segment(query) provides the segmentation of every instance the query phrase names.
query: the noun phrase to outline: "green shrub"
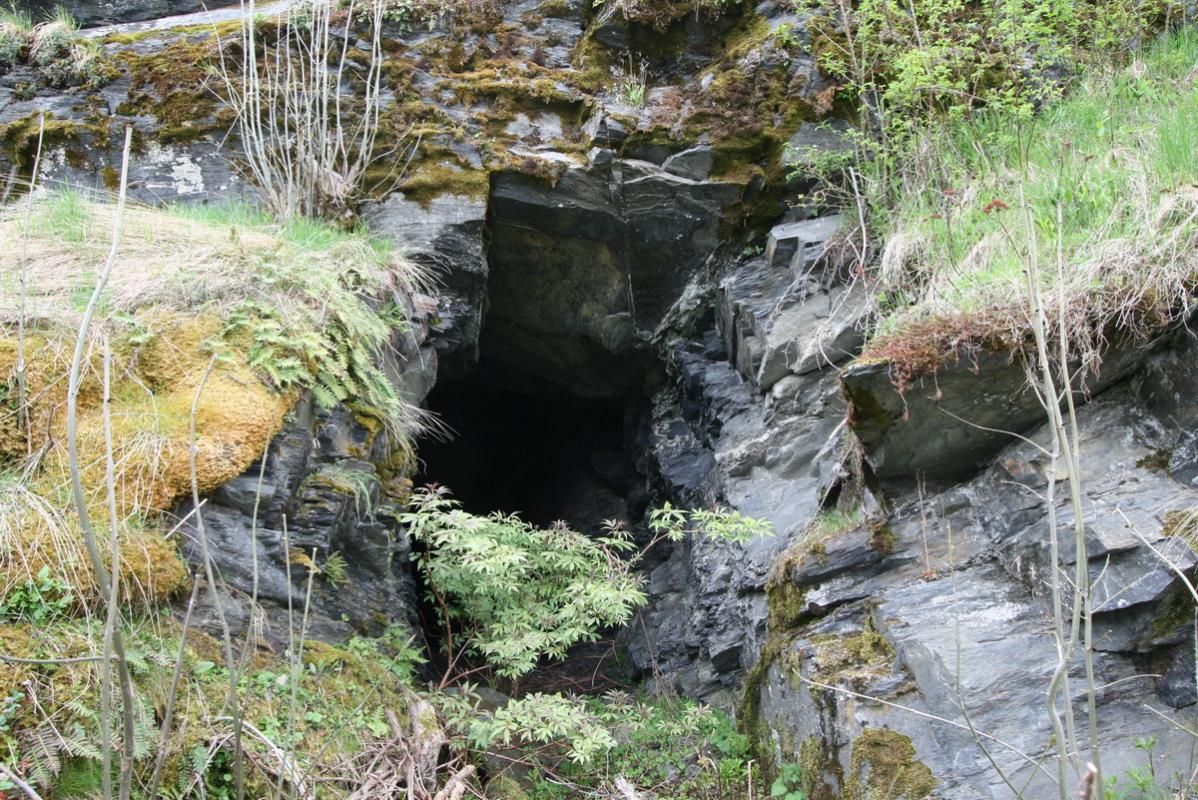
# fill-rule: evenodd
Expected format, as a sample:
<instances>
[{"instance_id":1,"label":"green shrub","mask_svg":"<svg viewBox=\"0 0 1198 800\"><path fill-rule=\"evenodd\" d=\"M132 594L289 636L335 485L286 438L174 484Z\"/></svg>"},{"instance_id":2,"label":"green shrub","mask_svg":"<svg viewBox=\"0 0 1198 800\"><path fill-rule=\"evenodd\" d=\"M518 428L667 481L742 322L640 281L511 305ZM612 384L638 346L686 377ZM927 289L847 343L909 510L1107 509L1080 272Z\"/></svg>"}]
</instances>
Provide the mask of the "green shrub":
<instances>
[{"instance_id":1,"label":"green shrub","mask_svg":"<svg viewBox=\"0 0 1198 800\"><path fill-rule=\"evenodd\" d=\"M603 628L624 624L646 601L641 578L633 569L649 548L637 552L628 533L610 522L602 534L589 537L560 525L542 530L510 514L472 515L462 510L441 488L416 491L402 519L419 548L417 562L437 607L444 608L450 669L462 651L482 658L501 677L514 678L533 670L542 658L562 658L574 643L596 640ZM744 541L769 532L769 524L726 510L682 510L666 505L650 514L650 527L656 539L677 541L691 531L726 541Z\"/></svg>"},{"instance_id":2,"label":"green shrub","mask_svg":"<svg viewBox=\"0 0 1198 800\"><path fill-rule=\"evenodd\" d=\"M981 105L1025 112L1059 92L1062 78L1086 64L1105 64L1125 57L1126 51L1171 18L1180 17L1184 6L1174 0L1096 0L1083 4L1057 0L1000 0L991 4L964 0L863 0L853 6L841 0L831 0L823 7L832 23L818 33L816 47L823 68L844 82L844 90L891 140L918 134L929 119L941 115L958 117Z\"/></svg>"},{"instance_id":3,"label":"green shrub","mask_svg":"<svg viewBox=\"0 0 1198 800\"><path fill-rule=\"evenodd\" d=\"M483 753L502 746L539 753L543 764L552 764L552 775L537 774L528 793L533 800L566 800L609 787L618 777L634 787L654 789L655 796L675 798L714 798L749 797L748 781L760 781L761 775L751 775L749 738L738 732L731 717L709 707L676 698L636 696L615 689L599 697L585 698L533 693L487 713L478 711L468 697L447 703L450 726L463 731L470 746Z\"/></svg>"},{"instance_id":4,"label":"green shrub","mask_svg":"<svg viewBox=\"0 0 1198 800\"><path fill-rule=\"evenodd\" d=\"M543 656L562 657L573 643L596 639L601 628L625 622L646 599L636 578L616 556L633 548L626 536L603 536L592 539L562 527L542 530L511 515L496 513L485 517L468 514L441 492L423 490L414 494L410 512L402 516L415 542L422 548L416 560L439 605L446 602L463 646L492 665L501 676L516 677L532 670Z\"/></svg>"}]
</instances>

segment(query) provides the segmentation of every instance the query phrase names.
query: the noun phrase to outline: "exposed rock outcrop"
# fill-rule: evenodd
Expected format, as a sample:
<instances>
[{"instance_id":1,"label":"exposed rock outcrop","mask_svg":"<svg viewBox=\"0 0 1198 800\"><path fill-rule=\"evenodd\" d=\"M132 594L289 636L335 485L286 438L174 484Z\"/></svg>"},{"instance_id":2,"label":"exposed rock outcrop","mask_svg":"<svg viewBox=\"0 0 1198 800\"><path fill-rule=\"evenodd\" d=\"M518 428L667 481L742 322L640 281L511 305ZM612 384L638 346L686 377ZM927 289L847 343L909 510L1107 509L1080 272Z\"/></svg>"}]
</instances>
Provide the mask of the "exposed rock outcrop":
<instances>
[{"instance_id":1,"label":"exposed rock outcrop","mask_svg":"<svg viewBox=\"0 0 1198 800\"><path fill-rule=\"evenodd\" d=\"M799 187L781 163L844 147L843 125L817 126L811 98L831 87L804 47L772 35L799 17L771 3L714 21L688 13L662 23L676 41L637 108L612 83L621 48L655 40L654 21L610 16L593 24L579 4L518 2L459 28L395 32L389 67L402 76L388 133L418 122L422 141L397 189L362 204L362 220L438 275L440 290L418 297L387 367L400 391L420 402L437 382L464 377L483 359L511 384L530 377L580 396L625 403L624 448L640 472L621 471L626 496L592 506L632 513L653 498L695 505L722 503L772 522L778 535L739 546L692 539L654 556L644 617L623 636L636 668L688 694L731 708L773 758L801 762L813 800L880 796L1007 797L990 757L1014 783L1048 794L1038 762L1052 746L1043 692L1055 658L1049 631L1043 415L1019 365L1004 354L976 353L898 388L888 363L856 362L869 312L868 292L834 256L846 220L797 212L765 235ZM1081 475L1095 607L1100 739L1108 745L1107 773L1133 762L1129 738L1155 731L1168 758L1181 742L1166 720L1195 699L1188 627L1192 607L1178 580L1128 524L1186 572L1198 565L1183 512L1198 503L1198 360L1188 334L1182 330L1147 347L1116 348L1078 399L1082 406ZM375 430L344 407L321 415L302 405L260 464L209 496L202 510L213 566L229 588L220 601L237 628L257 623L246 599L256 593L276 642L286 637L287 606L300 604L314 563L313 634L331 639L414 619L415 598L406 539L388 499L410 473ZM213 46L202 30L98 35L119 74L94 92L57 93L19 66L0 79L5 168L28 171L37 112L50 112L44 176L101 188L110 179L122 124L139 131L132 193L142 201L216 200L246 189L232 165L228 116L193 70ZM188 518L188 554L200 563L199 530ZM1083 717L1079 665L1072 665L1071 697ZM1063 529L1073 513L1058 495Z\"/></svg>"}]
</instances>

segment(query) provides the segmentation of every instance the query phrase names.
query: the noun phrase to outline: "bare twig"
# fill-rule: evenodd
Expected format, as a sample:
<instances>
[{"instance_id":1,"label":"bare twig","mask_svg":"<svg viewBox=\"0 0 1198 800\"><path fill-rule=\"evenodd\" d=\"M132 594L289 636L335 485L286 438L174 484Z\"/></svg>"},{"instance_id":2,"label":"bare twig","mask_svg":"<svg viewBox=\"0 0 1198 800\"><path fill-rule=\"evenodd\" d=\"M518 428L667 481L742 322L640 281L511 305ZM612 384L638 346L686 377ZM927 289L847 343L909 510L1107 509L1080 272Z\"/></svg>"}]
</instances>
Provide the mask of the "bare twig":
<instances>
[{"instance_id":1,"label":"bare twig","mask_svg":"<svg viewBox=\"0 0 1198 800\"><path fill-rule=\"evenodd\" d=\"M112 596L109 576L105 569L92 525L86 499L82 485L78 447L78 398L84 354L88 341L88 332L97 307L116 260L127 193L128 169L132 138L132 128L126 128L118 202L109 256L88 302L80 327L71 364L68 391L68 451L73 495L88 555L101 596L107 600ZM111 638L113 651L116 655L123 702L122 715L124 720L120 796L121 800L128 800L131 794L132 778L132 762L135 740L133 690L120 630L113 630Z\"/></svg>"},{"instance_id":2,"label":"bare twig","mask_svg":"<svg viewBox=\"0 0 1198 800\"><path fill-rule=\"evenodd\" d=\"M0 763L0 776L11 782L27 796L31 800L42 800L41 796L34 790L32 786L23 780L2 763Z\"/></svg>"},{"instance_id":3,"label":"bare twig","mask_svg":"<svg viewBox=\"0 0 1198 800\"><path fill-rule=\"evenodd\" d=\"M196 423L201 397L219 357L220 353L214 351L196 388L189 415L189 437L188 460L193 508L195 512L195 527L201 550L201 557L211 599L222 633L226 666L230 676L230 684L226 699L226 705L236 719L240 719L240 705L238 699L236 677L236 662L234 657L231 631L219 595L211 557L198 488ZM234 732L234 767L235 789L238 800L243 797L244 787L240 740L241 725L236 725Z\"/></svg>"},{"instance_id":4,"label":"bare twig","mask_svg":"<svg viewBox=\"0 0 1198 800\"><path fill-rule=\"evenodd\" d=\"M186 651L187 636L200 583L198 576L193 576L192 589L186 609L172 676L171 688L167 697L158 739L156 759L147 794L147 798L157 798L157 793L168 749L169 735L173 721L173 713L182 676Z\"/></svg>"},{"instance_id":5,"label":"bare twig","mask_svg":"<svg viewBox=\"0 0 1198 800\"><path fill-rule=\"evenodd\" d=\"M19 302L16 377L18 392L18 429L24 431L26 442L26 456L32 455L32 426L29 413L27 392L25 335L28 288L27 284L28 272L28 243L33 194L40 169L45 127L45 112L40 115L37 148L26 203L24 226L19 264Z\"/></svg>"}]
</instances>

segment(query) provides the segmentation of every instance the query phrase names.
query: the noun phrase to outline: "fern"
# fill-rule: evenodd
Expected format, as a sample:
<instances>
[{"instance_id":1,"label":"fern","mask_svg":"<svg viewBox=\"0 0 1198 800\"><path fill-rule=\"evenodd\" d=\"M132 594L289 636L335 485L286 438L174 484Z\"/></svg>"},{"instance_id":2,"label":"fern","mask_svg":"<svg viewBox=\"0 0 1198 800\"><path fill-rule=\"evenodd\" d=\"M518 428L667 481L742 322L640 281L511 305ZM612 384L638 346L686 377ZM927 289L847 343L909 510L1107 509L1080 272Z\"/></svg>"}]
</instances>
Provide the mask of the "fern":
<instances>
[{"instance_id":1,"label":"fern","mask_svg":"<svg viewBox=\"0 0 1198 800\"><path fill-rule=\"evenodd\" d=\"M272 265L266 272L268 282L277 286L296 284L312 305L300 302L284 316L280 310L250 297L228 313L221 337L227 345L245 347L246 363L271 385L283 391L295 387L310 391L318 407L328 409L340 403L354 403L376 412L392 431L402 435L413 414L397 395L385 372L378 366L377 355L404 321L399 305L390 302L375 308L359 294L366 282L363 272L352 267L333 275L309 269L292 271L282 265Z\"/></svg>"},{"instance_id":2,"label":"fern","mask_svg":"<svg viewBox=\"0 0 1198 800\"><path fill-rule=\"evenodd\" d=\"M329 584L335 588L345 584L348 580L347 571L347 563L343 555L339 552L333 551L327 556L321 569L321 572Z\"/></svg>"},{"instance_id":3,"label":"fern","mask_svg":"<svg viewBox=\"0 0 1198 800\"><path fill-rule=\"evenodd\" d=\"M98 761L102 759L103 741L97 726L96 730L88 730L80 721L75 721L70 726L67 733L62 740L63 749L70 755L79 758L84 758ZM110 746L115 747L116 743L114 735L110 732L108 736Z\"/></svg>"},{"instance_id":4,"label":"fern","mask_svg":"<svg viewBox=\"0 0 1198 800\"><path fill-rule=\"evenodd\" d=\"M28 764L28 775L34 784L44 787L49 787L62 768L61 753L61 740L50 721L43 721L40 725L27 731L22 738L22 752Z\"/></svg>"}]
</instances>

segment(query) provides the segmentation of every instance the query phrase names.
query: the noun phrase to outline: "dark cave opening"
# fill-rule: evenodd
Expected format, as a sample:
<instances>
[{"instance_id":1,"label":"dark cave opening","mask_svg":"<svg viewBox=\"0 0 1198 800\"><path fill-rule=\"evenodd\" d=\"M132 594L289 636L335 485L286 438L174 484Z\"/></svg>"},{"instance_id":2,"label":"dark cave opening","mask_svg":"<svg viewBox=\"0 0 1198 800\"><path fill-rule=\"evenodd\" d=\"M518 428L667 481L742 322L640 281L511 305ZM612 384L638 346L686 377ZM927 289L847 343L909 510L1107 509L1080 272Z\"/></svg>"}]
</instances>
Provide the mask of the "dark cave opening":
<instances>
[{"instance_id":1,"label":"dark cave opening","mask_svg":"<svg viewBox=\"0 0 1198 800\"><path fill-rule=\"evenodd\" d=\"M463 378L438 383L426 403L453 432L442 440L425 439L420 446L422 469L417 482L445 485L470 513L517 512L525 520L544 527L562 519L582 533L597 532L603 520L619 518L631 523L645 510L645 482L628 453L625 434L637 410L635 400L622 397L591 399L579 397L555 385L485 360Z\"/></svg>"}]
</instances>

